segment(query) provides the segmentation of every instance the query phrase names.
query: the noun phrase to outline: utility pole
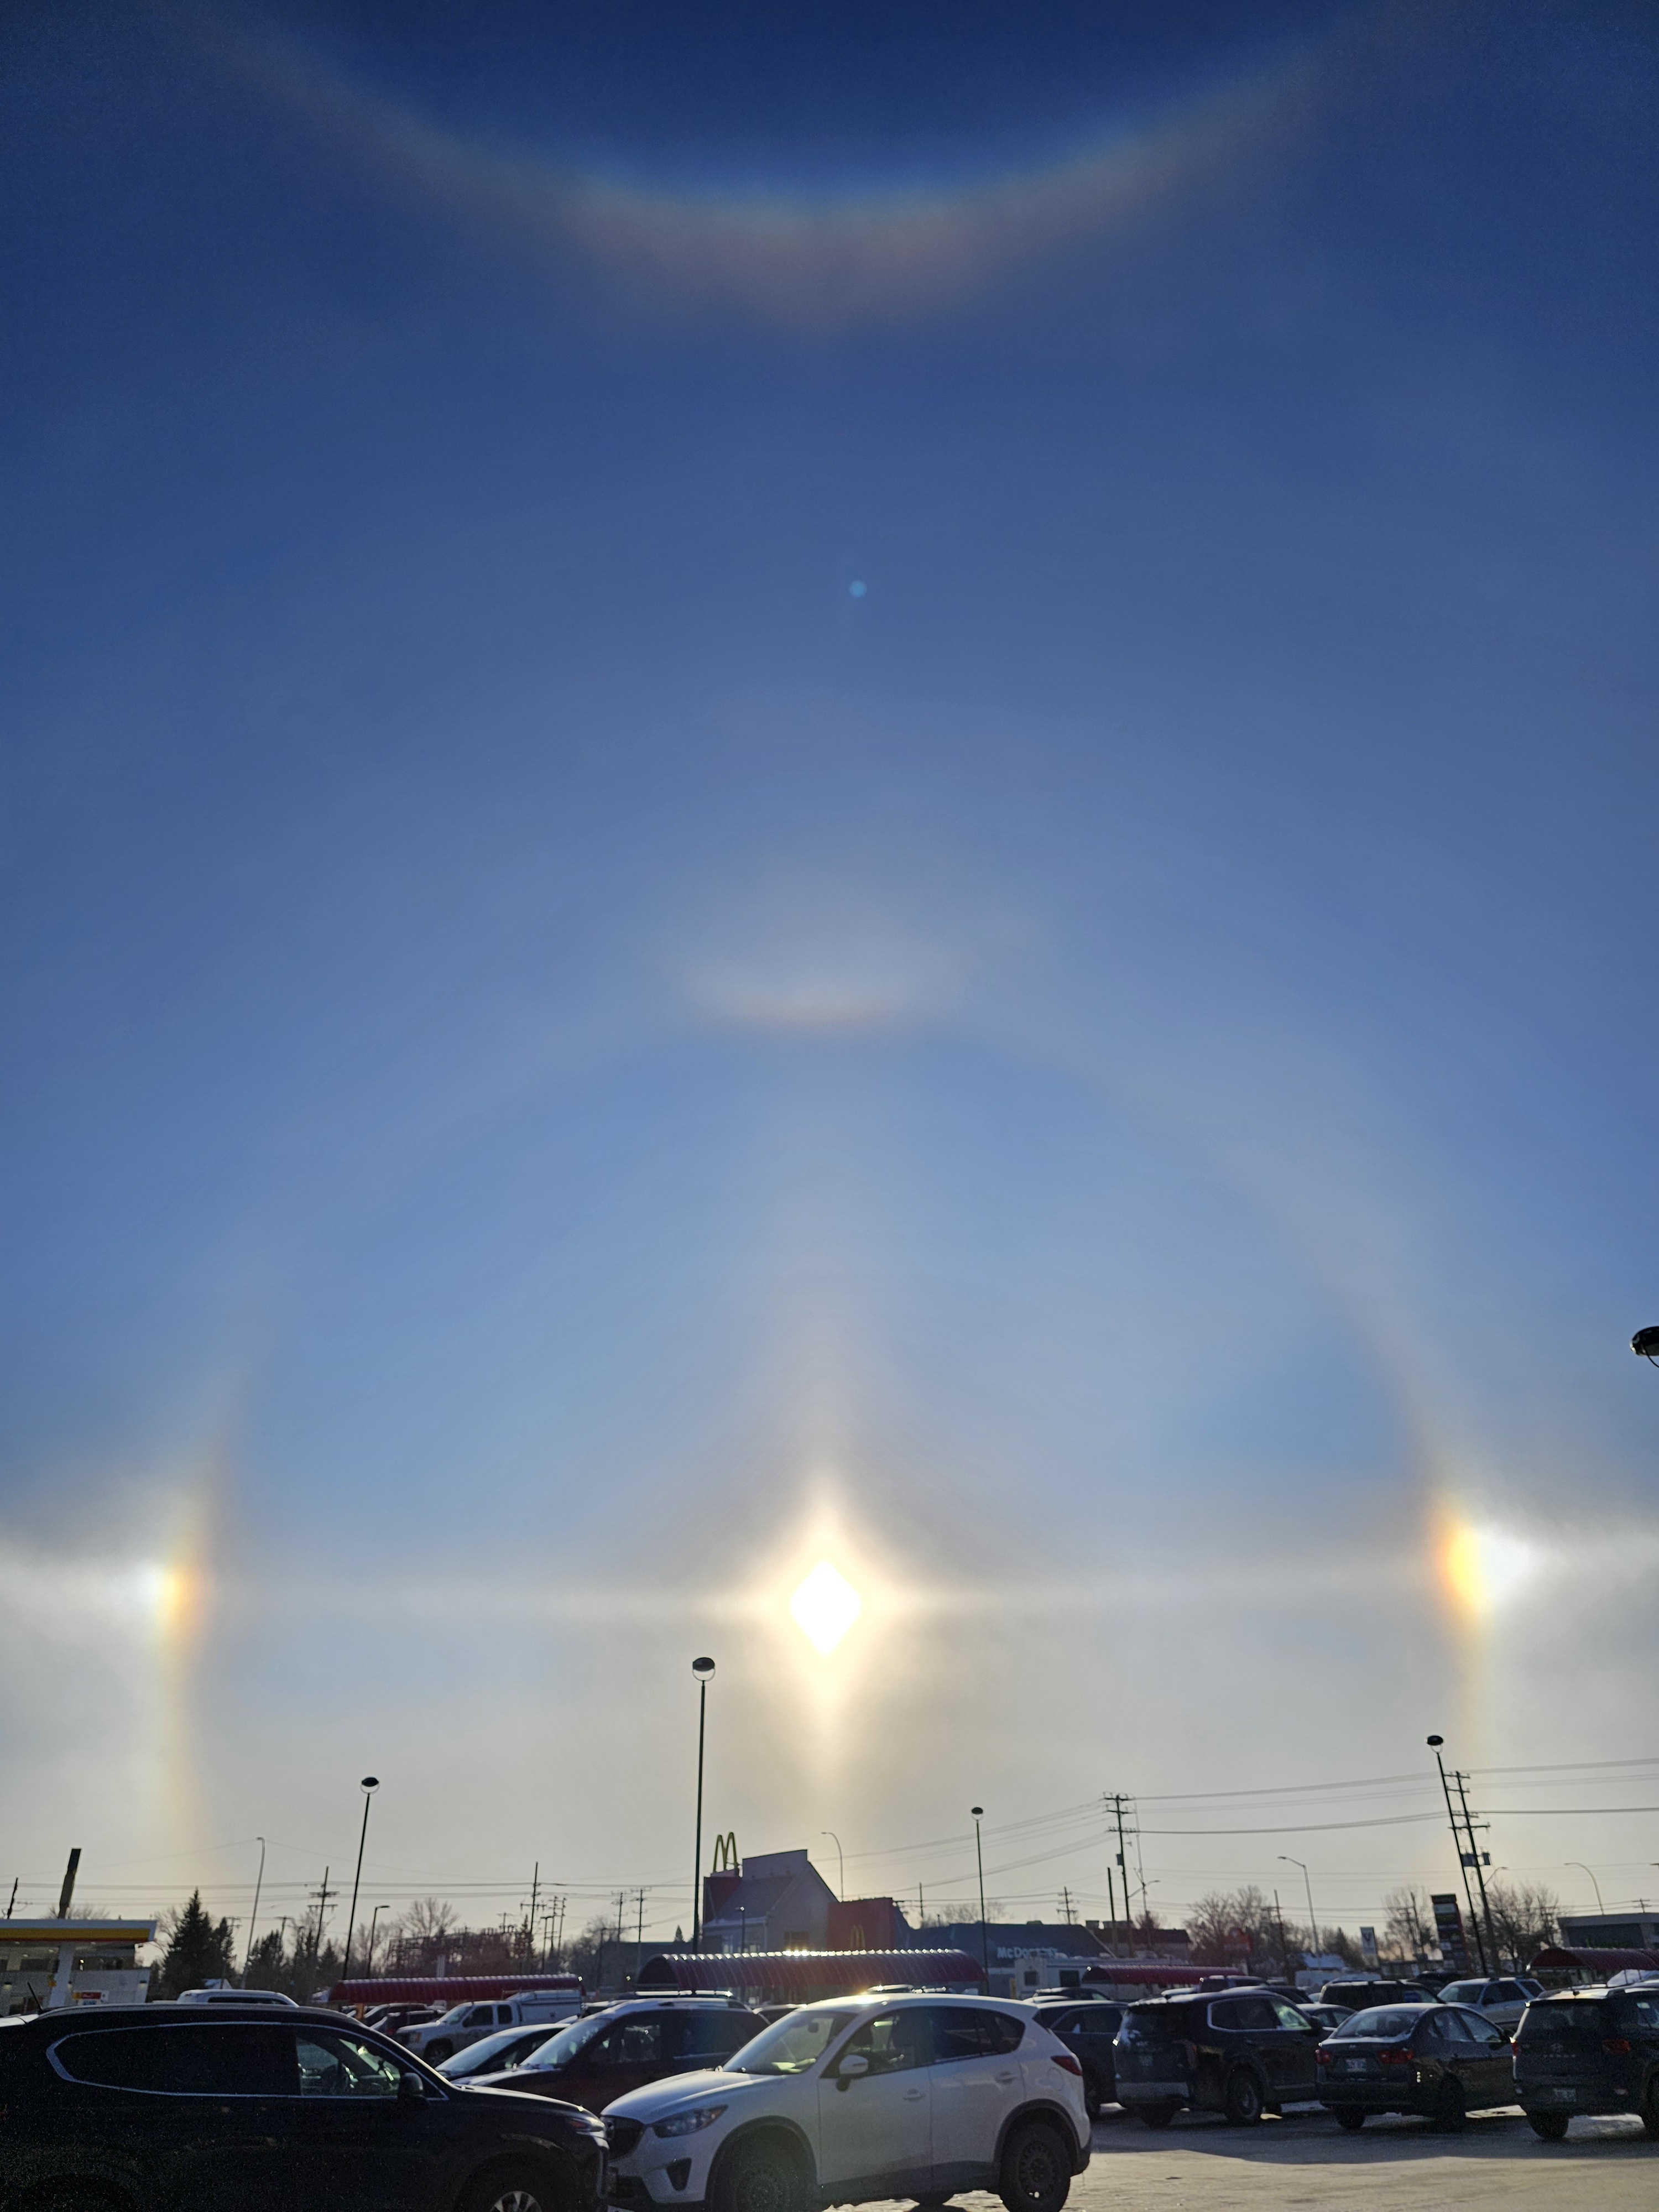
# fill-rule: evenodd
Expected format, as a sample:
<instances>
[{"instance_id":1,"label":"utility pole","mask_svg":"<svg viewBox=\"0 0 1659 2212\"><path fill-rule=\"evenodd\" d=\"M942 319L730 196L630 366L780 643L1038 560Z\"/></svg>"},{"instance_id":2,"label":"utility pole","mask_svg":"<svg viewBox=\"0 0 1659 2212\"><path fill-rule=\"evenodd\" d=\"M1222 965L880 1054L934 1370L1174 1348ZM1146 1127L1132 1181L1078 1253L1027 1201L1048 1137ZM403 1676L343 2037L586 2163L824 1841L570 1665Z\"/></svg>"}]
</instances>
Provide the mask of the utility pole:
<instances>
[{"instance_id":1,"label":"utility pole","mask_svg":"<svg viewBox=\"0 0 1659 2212\"><path fill-rule=\"evenodd\" d=\"M646 1890L642 1887L638 1891L637 1897L638 1914L636 1924L636 1944L642 1948L643 1933L643 1916L646 1896Z\"/></svg>"},{"instance_id":2,"label":"utility pole","mask_svg":"<svg viewBox=\"0 0 1659 2212\"><path fill-rule=\"evenodd\" d=\"M1426 1739L1428 1747L1434 1751L1460 1869L1462 1881L1483 1973L1491 1973L1493 1970L1487 1963L1485 1937L1474 1909L1474 1896L1469 1880L1469 1863L1452 1799L1450 1785L1441 1754L1444 1738L1436 1733Z\"/></svg>"},{"instance_id":3,"label":"utility pole","mask_svg":"<svg viewBox=\"0 0 1659 2212\"><path fill-rule=\"evenodd\" d=\"M1127 1866L1124 1816L1125 1796L1121 1793L1114 1792L1105 1801L1114 1808L1118 1841L1117 1865L1121 1877L1125 1927L1129 1937L1129 1948L1133 1951L1133 1923L1129 1900L1129 1884Z\"/></svg>"},{"instance_id":4,"label":"utility pole","mask_svg":"<svg viewBox=\"0 0 1659 2212\"><path fill-rule=\"evenodd\" d=\"M15 1877L6 1912L4 1917L9 1920L13 1917L20 1877Z\"/></svg>"},{"instance_id":5,"label":"utility pole","mask_svg":"<svg viewBox=\"0 0 1659 2212\"><path fill-rule=\"evenodd\" d=\"M1073 1924L1073 1921L1069 1887L1062 1887L1062 1908L1066 1923L1068 1927Z\"/></svg>"},{"instance_id":6,"label":"utility pole","mask_svg":"<svg viewBox=\"0 0 1659 2212\"><path fill-rule=\"evenodd\" d=\"M312 1953L314 1971L320 1957L327 1901L330 1893L329 1882L329 1868L326 1864L320 1890L314 1893L317 1897L317 1919Z\"/></svg>"},{"instance_id":7,"label":"utility pole","mask_svg":"<svg viewBox=\"0 0 1659 2212\"><path fill-rule=\"evenodd\" d=\"M539 1862L535 1862L526 1935L526 1955L533 1953L539 1886Z\"/></svg>"},{"instance_id":8,"label":"utility pole","mask_svg":"<svg viewBox=\"0 0 1659 2212\"><path fill-rule=\"evenodd\" d=\"M1495 1974L1502 1970L1485 1880L1481 1853L1475 1841L1475 1826L1467 1803L1466 1784L1468 1778L1462 1771L1454 1771L1477 1886L1480 1892L1486 1943L1490 1950L1490 1961L1486 1971ZM1483 1832L1489 1830L1489 1823L1480 1823Z\"/></svg>"}]
</instances>

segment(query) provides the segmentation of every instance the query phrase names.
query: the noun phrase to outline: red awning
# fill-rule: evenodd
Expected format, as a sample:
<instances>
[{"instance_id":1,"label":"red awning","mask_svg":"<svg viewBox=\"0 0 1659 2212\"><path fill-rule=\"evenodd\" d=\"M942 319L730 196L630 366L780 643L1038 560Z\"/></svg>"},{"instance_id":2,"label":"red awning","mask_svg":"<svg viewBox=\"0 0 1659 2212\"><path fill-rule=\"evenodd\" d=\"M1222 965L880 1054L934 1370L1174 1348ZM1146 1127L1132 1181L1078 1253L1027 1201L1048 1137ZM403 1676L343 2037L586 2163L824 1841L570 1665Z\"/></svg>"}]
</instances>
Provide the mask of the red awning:
<instances>
[{"instance_id":1,"label":"red awning","mask_svg":"<svg viewBox=\"0 0 1659 2212\"><path fill-rule=\"evenodd\" d=\"M1610 1948L1550 1946L1534 1958L1530 1971L1535 1974L1577 1972L1598 1981L1615 1973L1631 1970L1659 1972L1659 1952L1633 1948Z\"/></svg>"},{"instance_id":2,"label":"red awning","mask_svg":"<svg viewBox=\"0 0 1659 2212\"><path fill-rule=\"evenodd\" d=\"M741 1990L757 1998L762 1990L800 1999L853 1994L884 1984L982 1988L986 1978L981 1961L959 1950L894 1950L876 1952L665 1953L645 1962L635 1984L641 1995L654 1990Z\"/></svg>"},{"instance_id":3,"label":"red awning","mask_svg":"<svg viewBox=\"0 0 1659 2212\"><path fill-rule=\"evenodd\" d=\"M492 1976L440 1977L404 1977L354 1980L336 1984L328 1993L331 2005L353 2007L404 2002L434 2002L453 2005L471 2001L501 2000L515 1995L541 1990L566 1991L579 1996L583 1987L579 1977L568 1974L506 1974Z\"/></svg>"}]
</instances>

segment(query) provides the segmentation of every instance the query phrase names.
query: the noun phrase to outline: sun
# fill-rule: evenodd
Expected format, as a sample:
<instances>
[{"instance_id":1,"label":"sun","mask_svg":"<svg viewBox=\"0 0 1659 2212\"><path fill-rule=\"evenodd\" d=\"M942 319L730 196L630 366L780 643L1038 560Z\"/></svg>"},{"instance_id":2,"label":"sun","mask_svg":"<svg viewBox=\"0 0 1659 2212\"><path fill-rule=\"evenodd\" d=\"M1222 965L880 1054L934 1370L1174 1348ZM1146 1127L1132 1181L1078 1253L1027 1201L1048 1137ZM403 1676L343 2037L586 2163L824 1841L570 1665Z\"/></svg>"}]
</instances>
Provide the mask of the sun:
<instances>
[{"instance_id":1,"label":"sun","mask_svg":"<svg viewBox=\"0 0 1659 2212\"><path fill-rule=\"evenodd\" d=\"M795 1591L790 1603L790 1612L806 1637L820 1653L827 1655L837 1647L862 1612L862 1601L859 1593L830 1563L823 1559L814 1567Z\"/></svg>"}]
</instances>

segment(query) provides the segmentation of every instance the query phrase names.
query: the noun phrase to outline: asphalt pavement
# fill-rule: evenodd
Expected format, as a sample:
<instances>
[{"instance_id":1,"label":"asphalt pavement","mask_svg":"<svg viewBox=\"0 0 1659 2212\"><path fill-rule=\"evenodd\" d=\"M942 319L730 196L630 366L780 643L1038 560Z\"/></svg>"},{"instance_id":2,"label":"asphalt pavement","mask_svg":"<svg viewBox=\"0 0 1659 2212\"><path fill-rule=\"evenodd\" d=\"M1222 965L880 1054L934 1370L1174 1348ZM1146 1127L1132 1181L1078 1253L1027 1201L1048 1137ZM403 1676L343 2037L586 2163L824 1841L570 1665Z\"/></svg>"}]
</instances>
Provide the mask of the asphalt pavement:
<instances>
[{"instance_id":1,"label":"asphalt pavement","mask_svg":"<svg viewBox=\"0 0 1659 2212\"><path fill-rule=\"evenodd\" d=\"M1435 2133L1422 2121L1389 2117L1372 2119L1358 2136L1341 2133L1328 2113L1298 2111L1243 2129L1206 2117L1180 2115L1168 2131L1153 2131L1110 2110L1096 2126L1092 2164L1073 2185L1069 2212L1652 2212L1659 2190L1659 2142L1650 2142L1639 2122L1620 2118L1576 2120L1561 2144L1540 2142L1517 2109L1472 2118L1459 2135ZM952 2200L964 2212L1002 2212L996 2198L972 2191Z\"/></svg>"},{"instance_id":2,"label":"asphalt pavement","mask_svg":"<svg viewBox=\"0 0 1659 2212\"><path fill-rule=\"evenodd\" d=\"M1273 2212L1299 2207L1372 2212L1475 2212L1520 2206L1551 2212L1650 2212L1659 2189L1659 2142L1650 2142L1638 2120L1579 2119L1559 2145L1540 2142L1517 2110L1474 2116L1458 2136L1434 2132L1423 2121L1392 2117L1374 2118L1358 2136L1343 2135L1328 2113L1298 2111L1243 2129L1206 2117L1182 2115L1164 2132L1109 2112L1097 2126L1091 2166L1074 2182L1068 2212Z\"/></svg>"}]
</instances>

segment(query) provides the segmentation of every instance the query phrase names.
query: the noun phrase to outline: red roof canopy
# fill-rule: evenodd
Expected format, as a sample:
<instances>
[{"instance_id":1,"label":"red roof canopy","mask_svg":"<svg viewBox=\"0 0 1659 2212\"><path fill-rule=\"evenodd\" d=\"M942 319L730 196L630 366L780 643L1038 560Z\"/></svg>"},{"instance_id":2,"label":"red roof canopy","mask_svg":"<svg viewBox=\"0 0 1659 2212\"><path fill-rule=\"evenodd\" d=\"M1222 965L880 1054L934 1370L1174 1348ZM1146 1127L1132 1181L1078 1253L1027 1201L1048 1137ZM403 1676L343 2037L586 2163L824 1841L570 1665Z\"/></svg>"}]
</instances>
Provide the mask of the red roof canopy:
<instances>
[{"instance_id":1,"label":"red roof canopy","mask_svg":"<svg viewBox=\"0 0 1659 2212\"><path fill-rule=\"evenodd\" d=\"M1659 1952L1644 1949L1550 1946L1535 1955L1530 1969L1535 1974L1578 1972L1600 1980L1616 1972L1631 1970L1659 1972Z\"/></svg>"},{"instance_id":2,"label":"red roof canopy","mask_svg":"<svg viewBox=\"0 0 1659 2212\"><path fill-rule=\"evenodd\" d=\"M986 1978L982 1964L963 1950L811 1951L725 1953L664 1953L645 1962L635 1982L638 1991L740 1990L753 1995L765 1990L799 1998L854 1994L878 1984L903 1984L930 1987L983 1985Z\"/></svg>"}]
</instances>

